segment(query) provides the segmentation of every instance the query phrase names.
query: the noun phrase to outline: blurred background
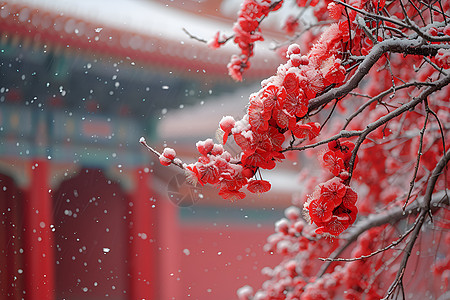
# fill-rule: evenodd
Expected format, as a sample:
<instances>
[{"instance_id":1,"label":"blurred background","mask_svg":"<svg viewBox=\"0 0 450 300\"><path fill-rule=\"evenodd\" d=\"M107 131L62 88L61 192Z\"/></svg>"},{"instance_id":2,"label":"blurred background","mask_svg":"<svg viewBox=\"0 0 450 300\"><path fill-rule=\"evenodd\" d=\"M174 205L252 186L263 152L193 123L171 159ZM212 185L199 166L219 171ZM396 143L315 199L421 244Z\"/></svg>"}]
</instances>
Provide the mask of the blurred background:
<instances>
[{"instance_id":1,"label":"blurred background","mask_svg":"<svg viewBox=\"0 0 450 300\"><path fill-rule=\"evenodd\" d=\"M275 16L266 29L266 43L256 48L256 55L243 83L232 82L225 67L231 55L239 51L232 44L215 51L188 36L183 28L193 35L208 40L219 30L230 35L240 2L236 0L175 1L157 0L17 0L0 2L0 299L234 299L238 288L246 284L257 286L265 280L259 272L263 267L276 265L280 258L262 251L265 240L299 188L296 182L296 162L263 176L272 182L273 190L265 196L250 195L236 204L221 199L214 188L192 186L185 182L181 170L159 166L158 161L138 142L141 135L159 151L165 146L175 148L179 156L187 163L197 160L195 141L213 136L223 115L243 116L249 94L257 90L260 80L274 73L281 59L270 47L281 35L281 22ZM228 152L237 153L236 146L228 146Z\"/></svg>"}]
</instances>

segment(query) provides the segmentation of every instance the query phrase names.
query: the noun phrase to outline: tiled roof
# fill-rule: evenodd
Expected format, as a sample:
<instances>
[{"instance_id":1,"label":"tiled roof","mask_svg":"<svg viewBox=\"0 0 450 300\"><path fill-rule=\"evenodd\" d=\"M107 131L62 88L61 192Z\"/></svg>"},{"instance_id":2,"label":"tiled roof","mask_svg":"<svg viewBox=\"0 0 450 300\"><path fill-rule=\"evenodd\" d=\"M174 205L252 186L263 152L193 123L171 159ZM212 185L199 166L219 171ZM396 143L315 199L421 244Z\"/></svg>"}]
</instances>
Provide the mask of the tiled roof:
<instances>
[{"instance_id":1,"label":"tiled roof","mask_svg":"<svg viewBox=\"0 0 450 300\"><path fill-rule=\"evenodd\" d=\"M232 54L237 54L239 50L231 45L227 45L224 49L212 50L203 43L191 39L182 30L184 25L191 33L207 39L211 38L216 31L226 28L231 35L231 24L205 18L175 9L171 9L159 3L132 0L126 1L79 1L17 0L0 2L0 31L2 39L19 41L25 45L44 47L48 50L59 51L95 53L97 55L111 56L138 62L144 65L163 67L189 72L198 70L214 76L227 76L226 66ZM273 73L279 61L275 53L262 46L255 51L256 55L252 60L252 67L246 74L247 78L266 76ZM130 6L112 7L116 2L130 4ZM94 9L93 3L97 4Z\"/></svg>"}]
</instances>

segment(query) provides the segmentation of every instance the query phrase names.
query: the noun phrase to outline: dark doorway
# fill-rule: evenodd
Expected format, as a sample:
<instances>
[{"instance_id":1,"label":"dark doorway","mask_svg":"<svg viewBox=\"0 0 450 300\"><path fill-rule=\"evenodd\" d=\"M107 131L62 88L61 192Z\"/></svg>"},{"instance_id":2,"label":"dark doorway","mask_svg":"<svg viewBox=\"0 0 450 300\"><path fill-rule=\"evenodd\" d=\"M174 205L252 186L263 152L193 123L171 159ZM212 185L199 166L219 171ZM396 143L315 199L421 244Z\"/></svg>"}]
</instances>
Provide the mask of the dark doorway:
<instances>
[{"instance_id":1,"label":"dark doorway","mask_svg":"<svg viewBox=\"0 0 450 300\"><path fill-rule=\"evenodd\" d=\"M108 179L100 169L85 169L81 170L79 174L61 183L60 187L56 190L53 197L55 213L56 279L56 299L127 299L127 251L128 241L127 198L118 183Z\"/></svg>"},{"instance_id":2,"label":"dark doorway","mask_svg":"<svg viewBox=\"0 0 450 300\"><path fill-rule=\"evenodd\" d=\"M24 264L23 215L23 193L17 186L12 178L4 174L0 174L0 267L0 295L6 299L10 300L15 299L22 299L24 290Z\"/></svg>"}]
</instances>

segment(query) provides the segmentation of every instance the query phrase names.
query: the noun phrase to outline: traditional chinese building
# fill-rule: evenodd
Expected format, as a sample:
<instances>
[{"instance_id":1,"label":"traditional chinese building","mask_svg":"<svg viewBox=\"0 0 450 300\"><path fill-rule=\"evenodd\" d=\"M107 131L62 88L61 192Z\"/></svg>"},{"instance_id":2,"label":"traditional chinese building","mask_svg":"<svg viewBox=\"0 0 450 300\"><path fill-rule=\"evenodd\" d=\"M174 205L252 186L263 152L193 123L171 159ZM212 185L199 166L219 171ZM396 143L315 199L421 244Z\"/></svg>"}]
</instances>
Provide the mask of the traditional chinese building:
<instances>
[{"instance_id":1,"label":"traditional chinese building","mask_svg":"<svg viewBox=\"0 0 450 300\"><path fill-rule=\"evenodd\" d=\"M202 107L215 106L218 112L227 97L231 97L229 91L245 87L272 73L279 61L276 55L261 48L243 84L234 83L227 75L226 65L233 51L232 47L213 51L184 32L183 27L192 35L209 38L218 30L230 30L232 20L223 15L218 1L193 2L119 1L46 1L19 0L0 2L0 295L5 299L231 299L237 288L247 283L258 284L262 279L258 270L278 259L262 252L265 239L273 230L273 221L281 215L280 208L288 206L290 190L279 190L268 197L250 198L237 205L218 199L214 189L196 190L186 184L174 169L159 167L150 155L138 142L142 135L156 146L166 143L179 149L181 156L194 160L195 137L203 135L202 128L185 130L206 115L216 118L214 113L198 114ZM176 113L171 109L185 107Z\"/></svg>"}]
</instances>

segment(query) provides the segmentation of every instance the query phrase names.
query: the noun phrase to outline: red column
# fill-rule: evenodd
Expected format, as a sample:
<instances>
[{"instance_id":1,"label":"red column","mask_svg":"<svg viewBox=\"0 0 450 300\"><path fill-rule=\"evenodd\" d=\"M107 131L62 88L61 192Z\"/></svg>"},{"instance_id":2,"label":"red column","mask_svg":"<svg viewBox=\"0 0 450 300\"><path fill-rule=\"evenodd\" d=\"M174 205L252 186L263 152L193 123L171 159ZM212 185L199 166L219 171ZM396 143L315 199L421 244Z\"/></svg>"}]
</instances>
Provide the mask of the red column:
<instances>
[{"instance_id":1,"label":"red column","mask_svg":"<svg viewBox=\"0 0 450 300\"><path fill-rule=\"evenodd\" d=\"M156 278L156 273L157 269L156 264L156 214L155 203L153 200L150 185L151 176L147 169L137 169L135 177L135 188L130 198L129 208L131 212L130 218L129 237L129 251L130 283L130 299L156 299L156 291L157 287Z\"/></svg>"},{"instance_id":2,"label":"red column","mask_svg":"<svg viewBox=\"0 0 450 300\"><path fill-rule=\"evenodd\" d=\"M49 189L49 163L45 160L37 160L32 162L30 169L30 186L25 200L24 211L25 216L24 225L25 242L24 251L25 267L24 267L26 299L36 300L45 299L49 300L54 299L54 252L51 225L53 224L52 207L52 201Z\"/></svg>"},{"instance_id":3,"label":"red column","mask_svg":"<svg viewBox=\"0 0 450 300\"><path fill-rule=\"evenodd\" d=\"M180 297L181 287L180 273L181 267L181 256L183 253L179 241L180 227L178 216L178 207L176 206L166 197L159 197L157 202L158 208L158 243L160 260L159 261L159 272L158 272L161 283L159 293L159 299L183 299Z\"/></svg>"}]
</instances>

